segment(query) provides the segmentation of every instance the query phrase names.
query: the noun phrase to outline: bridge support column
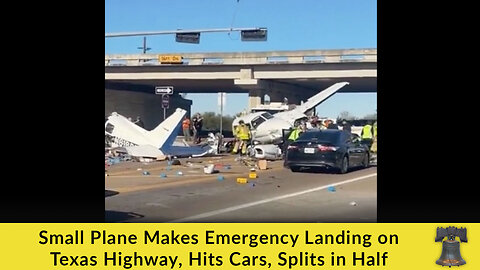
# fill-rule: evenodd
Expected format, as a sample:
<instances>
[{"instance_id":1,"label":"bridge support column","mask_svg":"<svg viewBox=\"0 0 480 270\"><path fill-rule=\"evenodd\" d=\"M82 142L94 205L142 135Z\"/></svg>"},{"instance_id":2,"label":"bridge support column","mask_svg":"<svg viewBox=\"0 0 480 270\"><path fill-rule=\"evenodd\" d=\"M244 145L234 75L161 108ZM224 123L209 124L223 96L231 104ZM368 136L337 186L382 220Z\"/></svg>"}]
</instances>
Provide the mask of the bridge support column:
<instances>
[{"instance_id":1,"label":"bridge support column","mask_svg":"<svg viewBox=\"0 0 480 270\"><path fill-rule=\"evenodd\" d=\"M311 96L315 94L314 92L312 95L312 89L302 88L295 85L290 85L273 81L258 80L254 83L250 84L246 83L241 86L249 90L249 99L248 106L249 110L255 107L257 107L264 102L264 96L265 94L269 95L271 102L283 102L286 97L289 104L295 104L299 105L303 99L304 102Z\"/></svg>"},{"instance_id":2,"label":"bridge support column","mask_svg":"<svg viewBox=\"0 0 480 270\"><path fill-rule=\"evenodd\" d=\"M249 93L248 108L249 110L255 107L258 107L261 103L262 105L263 95L263 91L259 89L252 89L248 91L250 92Z\"/></svg>"},{"instance_id":3,"label":"bridge support column","mask_svg":"<svg viewBox=\"0 0 480 270\"><path fill-rule=\"evenodd\" d=\"M264 94L269 94L271 102L283 102L284 98L287 98L289 104L300 104L301 100L306 101L310 96L311 89L299 87L300 86L281 83L271 80L261 80L258 85L264 90Z\"/></svg>"}]
</instances>

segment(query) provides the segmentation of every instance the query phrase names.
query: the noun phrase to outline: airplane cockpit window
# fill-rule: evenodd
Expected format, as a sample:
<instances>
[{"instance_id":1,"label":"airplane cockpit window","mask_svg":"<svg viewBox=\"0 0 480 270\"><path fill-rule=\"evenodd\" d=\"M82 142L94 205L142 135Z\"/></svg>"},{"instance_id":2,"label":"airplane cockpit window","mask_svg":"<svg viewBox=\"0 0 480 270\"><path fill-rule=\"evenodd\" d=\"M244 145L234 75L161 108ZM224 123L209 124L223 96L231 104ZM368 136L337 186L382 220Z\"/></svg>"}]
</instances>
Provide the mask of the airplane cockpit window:
<instances>
[{"instance_id":1,"label":"airplane cockpit window","mask_svg":"<svg viewBox=\"0 0 480 270\"><path fill-rule=\"evenodd\" d=\"M265 121L267 121L262 117L258 116L254 118L251 122L251 124L254 129L258 127L257 126L264 122Z\"/></svg>"},{"instance_id":2,"label":"airplane cockpit window","mask_svg":"<svg viewBox=\"0 0 480 270\"><path fill-rule=\"evenodd\" d=\"M105 129L106 132L110 134L112 133L114 129L114 125L113 125L109 123L107 123L107 125Z\"/></svg>"},{"instance_id":3,"label":"airplane cockpit window","mask_svg":"<svg viewBox=\"0 0 480 270\"><path fill-rule=\"evenodd\" d=\"M262 114L261 115L261 116L268 120L269 119L273 118L273 115L269 114L271 113L266 112Z\"/></svg>"}]
</instances>

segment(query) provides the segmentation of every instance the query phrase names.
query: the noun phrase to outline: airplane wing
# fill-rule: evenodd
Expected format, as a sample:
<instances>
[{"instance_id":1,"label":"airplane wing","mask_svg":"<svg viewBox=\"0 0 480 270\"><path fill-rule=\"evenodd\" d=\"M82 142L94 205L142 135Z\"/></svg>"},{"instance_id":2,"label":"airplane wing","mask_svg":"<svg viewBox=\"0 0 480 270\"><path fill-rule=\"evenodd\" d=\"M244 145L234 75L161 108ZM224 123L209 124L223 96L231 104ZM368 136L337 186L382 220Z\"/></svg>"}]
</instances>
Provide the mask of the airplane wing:
<instances>
[{"instance_id":1,"label":"airplane wing","mask_svg":"<svg viewBox=\"0 0 480 270\"><path fill-rule=\"evenodd\" d=\"M317 106L323 102L334 94L340 89L349 84L348 82L341 82L333 85L313 96L301 105L297 106L295 109L288 111L282 112L275 114L275 117L279 117L289 122L293 125L296 120L301 118L306 117L305 113L310 110Z\"/></svg>"},{"instance_id":2,"label":"airplane wing","mask_svg":"<svg viewBox=\"0 0 480 270\"><path fill-rule=\"evenodd\" d=\"M138 157L155 158L156 158L165 154L164 153L153 145L138 145L140 146L135 146L125 147L125 148L127 152L130 156Z\"/></svg>"},{"instance_id":3,"label":"airplane wing","mask_svg":"<svg viewBox=\"0 0 480 270\"><path fill-rule=\"evenodd\" d=\"M213 149L213 148L207 145L208 146L187 146L189 147L183 146L171 146L165 150L169 155L180 157L200 157L205 156L210 154L214 154Z\"/></svg>"},{"instance_id":4,"label":"airplane wing","mask_svg":"<svg viewBox=\"0 0 480 270\"><path fill-rule=\"evenodd\" d=\"M163 151L151 145L142 145L138 146L125 147L127 153L132 156L137 157L152 158L156 158L160 156L169 155L179 157L199 157L211 154L214 154L212 147L208 146L185 146L173 145L163 148Z\"/></svg>"}]
</instances>

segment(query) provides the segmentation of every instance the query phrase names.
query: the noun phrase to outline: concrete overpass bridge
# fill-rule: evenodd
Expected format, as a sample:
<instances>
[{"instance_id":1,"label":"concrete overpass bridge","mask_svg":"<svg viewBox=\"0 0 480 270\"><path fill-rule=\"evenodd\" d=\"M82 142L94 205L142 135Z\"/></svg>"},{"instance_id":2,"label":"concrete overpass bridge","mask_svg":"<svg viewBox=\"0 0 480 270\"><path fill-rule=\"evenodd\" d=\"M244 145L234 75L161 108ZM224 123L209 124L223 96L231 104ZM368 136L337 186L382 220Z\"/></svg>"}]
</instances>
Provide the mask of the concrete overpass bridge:
<instances>
[{"instance_id":1,"label":"concrete overpass bridge","mask_svg":"<svg viewBox=\"0 0 480 270\"><path fill-rule=\"evenodd\" d=\"M286 96L292 103L299 103L321 90L336 82L347 81L351 84L340 91L345 92L376 92L377 62L377 49L348 49L346 50L314 50L292 51L252 52L220 53L171 53L167 55L151 54L121 55L105 55L105 81L106 113L113 109L109 102L119 102L121 98L116 97L121 91L124 98L129 99L128 95L148 95L148 100L157 100L153 103L160 104L159 96L153 95L155 86L174 86L175 93L212 93L217 92L240 93L249 93L249 106L253 107L261 103L264 95L268 93L271 101L281 101ZM189 107L188 102L176 96L174 101L178 107Z\"/></svg>"}]
</instances>

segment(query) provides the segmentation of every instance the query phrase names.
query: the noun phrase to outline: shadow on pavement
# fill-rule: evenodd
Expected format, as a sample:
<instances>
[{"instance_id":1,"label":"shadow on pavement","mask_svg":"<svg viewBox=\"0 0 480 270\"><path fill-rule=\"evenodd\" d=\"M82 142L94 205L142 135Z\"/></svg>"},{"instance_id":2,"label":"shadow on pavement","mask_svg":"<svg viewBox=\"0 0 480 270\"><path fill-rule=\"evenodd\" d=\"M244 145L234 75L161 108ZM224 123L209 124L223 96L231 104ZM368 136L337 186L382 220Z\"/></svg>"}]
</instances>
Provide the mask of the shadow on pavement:
<instances>
[{"instance_id":1,"label":"shadow on pavement","mask_svg":"<svg viewBox=\"0 0 480 270\"><path fill-rule=\"evenodd\" d=\"M336 169L329 168L323 167L302 167L299 173L311 173L330 174L339 174L338 170ZM372 164L367 167L368 168L358 167L353 167L348 170L347 174L353 172L358 171L372 167L376 167L376 163L375 165Z\"/></svg>"},{"instance_id":2,"label":"shadow on pavement","mask_svg":"<svg viewBox=\"0 0 480 270\"><path fill-rule=\"evenodd\" d=\"M119 194L119 192L111 190L105 190L105 198L108 197L113 196Z\"/></svg>"},{"instance_id":3,"label":"shadow on pavement","mask_svg":"<svg viewBox=\"0 0 480 270\"><path fill-rule=\"evenodd\" d=\"M129 221L133 219L137 219L142 218L145 216L131 212L123 212L117 211L105 210L105 222L122 222Z\"/></svg>"}]
</instances>

